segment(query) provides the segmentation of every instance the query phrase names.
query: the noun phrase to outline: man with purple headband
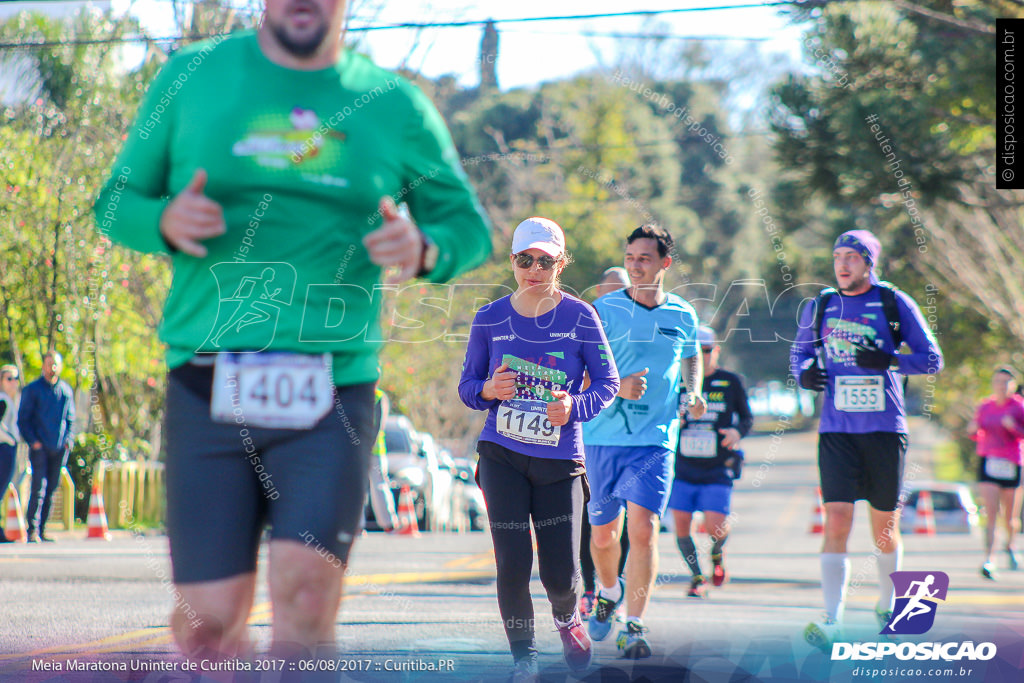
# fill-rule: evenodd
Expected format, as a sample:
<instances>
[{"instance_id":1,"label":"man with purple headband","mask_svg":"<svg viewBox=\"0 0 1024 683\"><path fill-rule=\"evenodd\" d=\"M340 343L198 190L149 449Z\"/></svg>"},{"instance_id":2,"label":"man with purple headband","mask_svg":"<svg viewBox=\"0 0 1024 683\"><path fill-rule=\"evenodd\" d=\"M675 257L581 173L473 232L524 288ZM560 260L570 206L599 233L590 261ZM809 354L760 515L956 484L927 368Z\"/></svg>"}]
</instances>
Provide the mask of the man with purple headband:
<instances>
[{"instance_id":1,"label":"man with purple headband","mask_svg":"<svg viewBox=\"0 0 1024 683\"><path fill-rule=\"evenodd\" d=\"M870 231L854 230L843 233L835 242L833 255L837 289L824 290L814 306L806 307L801 317L800 328L791 351L791 371L803 388L826 393L819 428L818 464L825 511L825 532L821 561L825 613L822 621L809 624L803 633L809 643L829 652L841 629L850 566L847 550L856 500L865 499L869 502L872 536L878 552L879 598L874 611L882 628L889 622L895 596L890 574L899 569L902 551L898 527L899 501L907 442L907 425L902 375L939 373L943 366L942 352L913 299L876 277L882 245ZM902 343L909 347L909 353L899 353Z\"/></svg>"}]
</instances>

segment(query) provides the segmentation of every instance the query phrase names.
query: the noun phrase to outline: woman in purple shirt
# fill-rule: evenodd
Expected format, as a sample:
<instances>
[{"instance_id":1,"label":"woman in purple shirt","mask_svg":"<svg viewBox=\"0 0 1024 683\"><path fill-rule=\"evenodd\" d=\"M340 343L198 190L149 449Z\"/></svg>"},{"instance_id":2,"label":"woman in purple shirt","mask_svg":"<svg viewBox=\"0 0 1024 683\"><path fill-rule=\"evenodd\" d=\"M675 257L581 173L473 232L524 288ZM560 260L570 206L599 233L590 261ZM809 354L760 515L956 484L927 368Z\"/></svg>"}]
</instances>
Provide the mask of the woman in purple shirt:
<instances>
[{"instance_id":1,"label":"woman in purple shirt","mask_svg":"<svg viewBox=\"0 0 1024 683\"><path fill-rule=\"evenodd\" d=\"M486 500L497 567L497 592L500 612L515 664L513 681L536 680L538 670L533 608L529 587L532 570L531 518L536 535L540 578L547 593L567 664L575 671L589 666L592 647L578 613L578 564L583 506L589 494L585 473L581 425L611 403L619 387L618 374L599 319L591 306L559 289L559 276L569 261L561 228L550 219L535 217L522 222L514 232L510 259L518 287L515 293L484 306L475 315L458 393L469 408L488 411L479 440L477 478Z\"/></svg>"}]
</instances>

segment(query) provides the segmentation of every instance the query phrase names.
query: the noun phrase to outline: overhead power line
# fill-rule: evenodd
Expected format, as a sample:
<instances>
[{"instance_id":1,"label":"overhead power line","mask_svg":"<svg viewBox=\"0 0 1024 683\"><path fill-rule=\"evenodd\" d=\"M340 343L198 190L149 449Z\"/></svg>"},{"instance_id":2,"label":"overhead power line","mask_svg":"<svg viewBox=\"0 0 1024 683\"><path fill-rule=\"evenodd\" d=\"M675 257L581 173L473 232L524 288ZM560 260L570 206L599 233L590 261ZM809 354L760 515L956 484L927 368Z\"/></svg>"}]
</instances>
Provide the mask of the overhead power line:
<instances>
[{"instance_id":1,"label":"overhead power line","mask_svg":"<svg viewBox=\"0 0 1024 683\"><path fill-rule=\"evenodd\" d=\"M347 32L360 33L389 30L439 28L459 28L483 26L489 23L500 24L517 24L543 22L634 17L648 17L660 15L777 7L784 6L807 6L824 4L826 0L778 0L780 1L656 10L637 10L621 12L529 17L498 19L431 22L408 22L370 26L346 27ZM80 38L56 41L0 42L0 49L57 47L62 46L144 42L155 42L159 43L210 38L220 34L210 33L158 37L138 36L124 36L101 38ZM41 0L48 2L61 2L70 0ZM0 0L0 3L11 3L16 0ZM667 37L653 33L652 37ZM622 37L635 37L625 33ZM607 37L620 37L613 34ZM644 34L635 34L638 38Z\"/></svg>"}]
</instances>

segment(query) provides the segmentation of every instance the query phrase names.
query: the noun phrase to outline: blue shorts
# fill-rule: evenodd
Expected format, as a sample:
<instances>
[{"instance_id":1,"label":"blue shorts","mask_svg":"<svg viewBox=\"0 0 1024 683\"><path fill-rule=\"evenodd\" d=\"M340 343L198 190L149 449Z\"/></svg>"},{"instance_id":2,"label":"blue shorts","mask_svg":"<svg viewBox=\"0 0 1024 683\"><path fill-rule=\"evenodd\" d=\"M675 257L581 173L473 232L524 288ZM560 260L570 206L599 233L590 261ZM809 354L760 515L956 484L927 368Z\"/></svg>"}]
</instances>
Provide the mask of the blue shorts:
<instances>
[{"instance_id":1,"label":"blue shorts","mask_svg":"<svg viewBox=\"0 0 1024 683\"><path fill-rule=\"evenodd\" d=\"M730 511L730 506L732 486L720 484L695 484L679 479L674 480L668 505L670 509L691 513L698 511L717 512L727 516Z\"/></svg>"},{"instance_id":2,"label":"blue shorts","mask_svg":"<svg viewBox=\"0 0 1024 683\"><path fill-rule=\"evenodd\" d=\"M674 452L659 446L626 447L622 446L587 446L585 450L587 474L591 489L591 496L587 507L591 525L598 526L610 523L618 517L625 507L627 500L660 515L664 513L673 477L674 463Z\"/></svg>"}]
</instances>

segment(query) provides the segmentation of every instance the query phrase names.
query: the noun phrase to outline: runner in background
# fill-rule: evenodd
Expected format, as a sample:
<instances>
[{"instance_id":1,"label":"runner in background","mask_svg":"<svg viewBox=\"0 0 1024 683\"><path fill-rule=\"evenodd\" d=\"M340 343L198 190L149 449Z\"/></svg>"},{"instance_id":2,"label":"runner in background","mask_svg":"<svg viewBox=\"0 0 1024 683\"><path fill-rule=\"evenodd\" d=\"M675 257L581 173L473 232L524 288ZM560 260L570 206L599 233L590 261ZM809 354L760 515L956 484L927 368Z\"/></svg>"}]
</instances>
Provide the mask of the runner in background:
<instances>
[{"instance_id":1,"label":"runner in background","mask_svg":"<svg viewBox=\"0 0 1024 683\"><path fill-rule=\"evenodd\" d=\"M703 511L706 529L711 539L710 559L712 566L711 583L717 587L722 586L728 578L723 559L723 548L730 529L728 517L734 480L739 478L744 454L739 448L740 440L748 434L754 421L742 380L738 375L719 366L720 349L713 328L701 326L697 333L704 361L703 397L707 403L707 412L696 420L684 414L675 464L675 475L668 507L673 510L677 544L692 575L688 596L698 598L706 597L706 578L701 568L698 550L691 534L692 516L695 511Z\"/></svg>"},{"instance_id":2,"label":"runner in background","mask_svg":"<svg viewBox=\"0 0 1024 683\"><path fill-rule=\"evenodd\" d=\"M986 516L984 548L984 561L980 571L983 578L995 580L995 566L993 558L997 520L1001 520L1006 533L1006 545L1007 565L1010 570L1017 570L1021 563L1015 547L1015 536L1020 530L1021 486L1021 444L1024 439L1024 401L1017 393L1017 372L1006 365L996 369L991 380L992 394L979 405L975 416L968 428L968 435L977 442L977 451L979 456L978 485Z\"/></svg>"},{"instance_id":3,"label":"runner in background","mask_svg":"<svg viewBox=\"0 0 1024 683\"><path fill-rule=\"evenodd\" d=\"M833 267L839 290L823 290L818 305L807 306L802 313L796 340L791 349L791 372L803 388L825 393L819 428L818 466L825 511L825 535L820 559L825 612L820 621L809 623L804 632L806 641L828 653L840 636L849 578L848 539L852 529L855 501L865 499L869 502L872 537L878 553L879 596L874 608L880 627L890 622L895 596L890 574L900 569L902 548L899 531L899 500L907 442L907 423L902 375L938 373L943 365L942 353L915 302L908 295L879 280L876 274L882 247L873 234L862 229L841 233L833 247ZM899 353L903 343L910 353Z\"/></svg>"},{"instance_id":4,"label":"runner in background","mask_svg":"<svg viewBox=\"0 0 1024 683\"><path fill-rule=\"evenodd\" d=\"M583 619L588 619L596 601L595 567L590 547L591 539L591 526L586 505L583 512L583 522L580 552L580 561L583 580L584 593L580 601L580 611ZM595 299L610 293L629 286L629 279L626 270L619 266L613 266L605 270L599 283L593 287ZM622 577L629 548L629 540L625 521L624 523L620 543L621 552L618 570L618 575ZM586 448L586 439L583 444Z\"/></svg>"},{"instance_id":5,"label":"runner in background","mask_svg":"<svg viewBox=\"0 0 1024 683\"><path fill-rule=\"evenodd\" d=\"M374 420L377 427L376 437L371 453L369 468L369 498L375 519L382 530L389 532L397 530L405 521L397 519L391 485L388 474L386 439L386 424L390 408L389 398L378 386L375 390Z\"/></svg>"}]
</instances>

